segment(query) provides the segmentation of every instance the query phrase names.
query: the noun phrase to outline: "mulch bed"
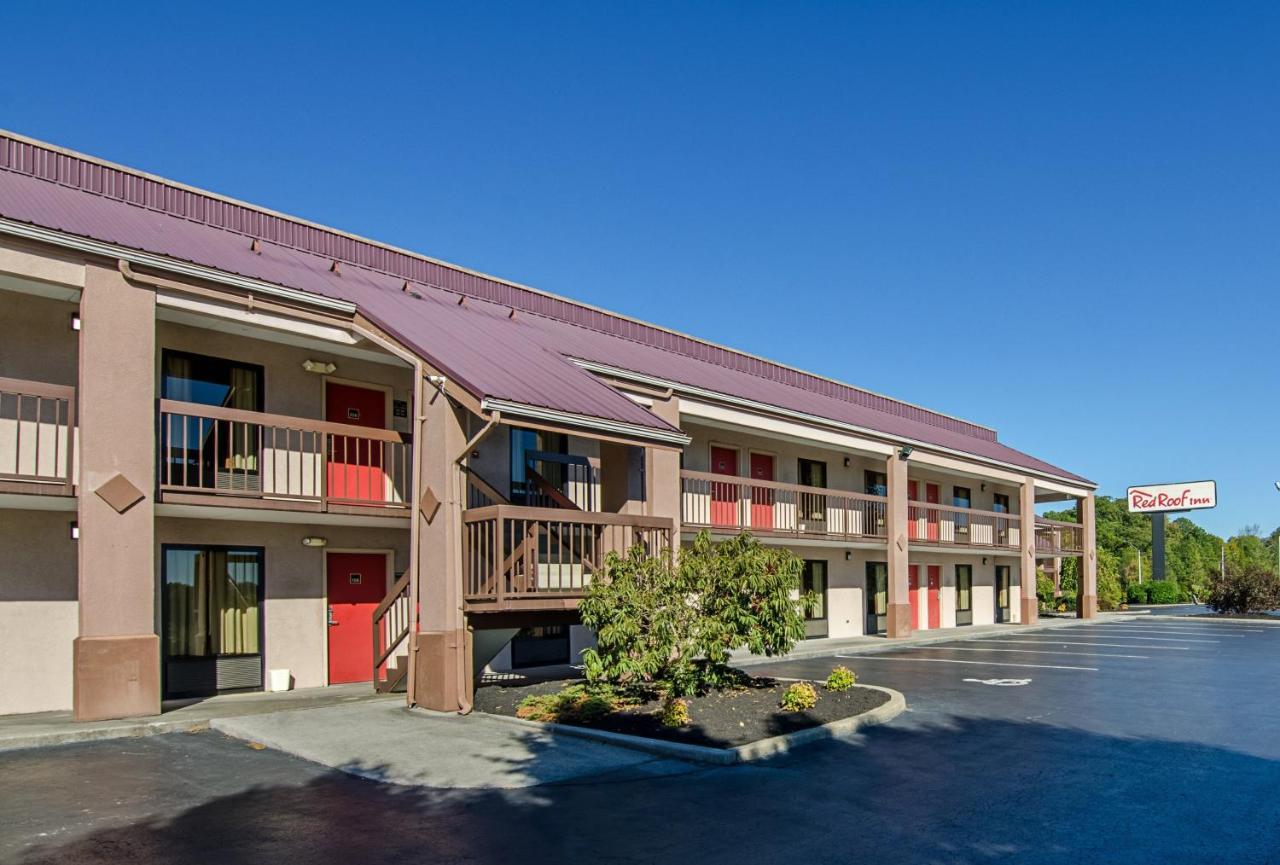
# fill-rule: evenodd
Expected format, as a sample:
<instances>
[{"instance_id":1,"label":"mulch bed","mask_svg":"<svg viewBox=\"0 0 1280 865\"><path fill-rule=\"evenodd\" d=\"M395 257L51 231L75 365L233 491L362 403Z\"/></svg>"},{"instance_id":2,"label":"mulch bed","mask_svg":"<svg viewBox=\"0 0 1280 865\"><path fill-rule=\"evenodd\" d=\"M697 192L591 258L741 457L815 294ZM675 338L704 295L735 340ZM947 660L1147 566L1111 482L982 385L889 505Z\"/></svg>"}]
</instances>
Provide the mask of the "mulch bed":
<instances>
[{"instance_id":1,"label":"mulch bed","mask_svg":"<svg viewBox=\"0 0 1280 865\"><path fill-rule=\"evenodd\" d=\"M830 692L817 683L818 703L812 710L793 712L780 709L778 705L782 693L790 683L767 679L753 679L748 687L689 698L690 725L679 728L665 728L652 713L661 703L655 701L609 714L588 725L596 729L717 748L730 748L859 715L886 703L890 697L882 691L860 687L843 692ZM555 693L574 681L561 680L512 685L492 684L477 688L474 706L478 711L515 717L519 702L528 695Z\"/></svg>"}]
</instances>

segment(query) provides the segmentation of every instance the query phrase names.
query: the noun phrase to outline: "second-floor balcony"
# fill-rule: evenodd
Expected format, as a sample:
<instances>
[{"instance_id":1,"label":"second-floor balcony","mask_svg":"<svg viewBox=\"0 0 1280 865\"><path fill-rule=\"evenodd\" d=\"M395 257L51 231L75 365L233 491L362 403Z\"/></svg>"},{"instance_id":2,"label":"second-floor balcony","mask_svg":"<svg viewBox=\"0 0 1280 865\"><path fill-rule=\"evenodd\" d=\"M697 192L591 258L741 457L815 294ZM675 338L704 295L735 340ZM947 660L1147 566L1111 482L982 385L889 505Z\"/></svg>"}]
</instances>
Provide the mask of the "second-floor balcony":
<instances>
[{"instance_id":1,"label":"second-floor balcony","mask_svg":"<svg viewBox=\"0 0 1280 865\"><path fill-rule=\"evenodd\" d=\"M217 504L335 513L404 515L411 497L412 454L409 436L395 431L169 400L160 400L158 481L161 501L191 504Z\"/></svg>"},{"instance_id":2,"label":"second-floor balcony","mask_svg":"<svg viewBox=\"0 0 1280 865\"><path fill-rule=\"evenodd\" d=\"M0 377L0 491L42 495L73 495L75 482L76 427L75 416L75 388L66 386Z\"/></svg>"},{"instance_id":3,"label":"second-floor balcony","mask_svg":"<svg viewBox=\"0 0 1280 865\"><path fill-rule=\"evenodd\" d=\"M1084 549L1083 527L1078 524L1037 517L1035 527L1036 552L1042 556L1077 556L1082 554Z\"/></svg>"},{"instance_id":4,"label":"second-floor balcony","mask_svg":"<svg viewBox=\"0 0 1280 865\"><path fill-rule=\"evenodd\" d=\"M1000 511L988 511L916 501L908 503L908 541L914 545L956 546L1007 549L1019 549L1021 542L1021 516Z\"/></svg>"},{"instance_id":5,"label":"second-floor balcony","mask_svg":"<svg viewBox=\"0 0 1280 865\"><path fill-rule=\"evenodd\" d=\"M744 530L757 534L846 540L884 540L886 536L886 497L719 474L682 470L681 475L682 524L691 528L705 528L715 532L736 533Z\"/></svg>"}]
</instances>

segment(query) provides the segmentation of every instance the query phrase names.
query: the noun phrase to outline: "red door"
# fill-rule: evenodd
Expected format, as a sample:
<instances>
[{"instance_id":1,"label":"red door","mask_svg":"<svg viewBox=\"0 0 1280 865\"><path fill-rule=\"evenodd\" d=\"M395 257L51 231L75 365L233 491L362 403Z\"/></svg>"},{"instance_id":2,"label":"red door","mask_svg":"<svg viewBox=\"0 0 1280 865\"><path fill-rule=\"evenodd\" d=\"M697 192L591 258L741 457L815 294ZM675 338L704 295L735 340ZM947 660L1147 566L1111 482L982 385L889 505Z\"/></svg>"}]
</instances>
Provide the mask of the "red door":
<instances>
[{"instance_id":1,"label":"red door","mask_svg":"<svg viewBox=\"0 0 1280 865\"><path fill-rule=\"evenodd\" d=\"M738 523L738 504L739 500L738 483L734 481L718 482L714 480L711 484L711 524L715 526L737 527ZM730 448L711 446L711 473L733 477L737 477L737 452Z\"/></svg>"},{"instance_id":2,"label":"red door","mask_svg":"<svg viewBox=\"0 0 1280 865\"><path fill-rule=\"evenodd\" d=\"M383 502L387 500L387 486L383 466L382 443L361 437L336 434L329 436L327 480L327 494L329 499L363 502ZM326 381L326 420L333 423L382 429L386 429L386 394L382 390Z\"/></svg>"},{"instance_id":3,"label":"red door","mask_svg":"<svg viewBox=\"0 0 1280 865\"><path fill-rule=\"evenodd\" d=\"M753 529L774 530L774 489L769 487L753 487L751 498L751 525ZM750 476L753 481L774 481L774 459L772 455L753 453L750 456Z\"/></svg>"},{"instance_id":4,"label":"red door","mask_svg":"<svg viewBox=\"0 0 1280 865\"><path fill-rule=\"evenodd\" d=\"M927 539L936 542L939 538L939 510L930 507L927 511ZM926 503L936 505L940 503L940 487L936 484L926 482Z\"/></svg>"},{"instance_id":5,"label":"red door","mask_svg":"<svg viewBox=\"0 0 1280 865\"><path fill-rule=\"evenodd\" d=\"M911 614L910 620L912 629L917 629L919 626L919 599L920 577L920 569L918 565L908 565L909 585L909 599Z\"/></svg>"},{"instance_id":6,"label":"red door","mask_svg":"<svg viewBox=\"0 0 1280 865\"><path fill-rule=\"evenodd\" d=\"M918 495L918 483L914 480L908 480L907 485L909 505L908 506L908 540L917 540L920 536L919 528L920 522L919 518L920 514L918 509L913 503L917 501Z\"/></svg>"},{"instance_id":7,"label":"red door","mask_svg":"<svg viewBox=\"0 0 1280 865\"><path fill-rule=\"evenodd\" d=\"M928 589L928 625L930 629L940 628L940 593L941 567L937 565L927 565Z\"/></svg>"},{"instance_id":8,"label":"red door","mask_svg":"<svg viewBox=\"0 0 1280 865\"><path fill-rule=\"evenodd\" d=\"M386 555L379 553L330 553L326 556L328 609L328 660L330 684L371 681L372 676L373 647L372 642L372 613L387 591Z\"/></svg>"}]
</instances>

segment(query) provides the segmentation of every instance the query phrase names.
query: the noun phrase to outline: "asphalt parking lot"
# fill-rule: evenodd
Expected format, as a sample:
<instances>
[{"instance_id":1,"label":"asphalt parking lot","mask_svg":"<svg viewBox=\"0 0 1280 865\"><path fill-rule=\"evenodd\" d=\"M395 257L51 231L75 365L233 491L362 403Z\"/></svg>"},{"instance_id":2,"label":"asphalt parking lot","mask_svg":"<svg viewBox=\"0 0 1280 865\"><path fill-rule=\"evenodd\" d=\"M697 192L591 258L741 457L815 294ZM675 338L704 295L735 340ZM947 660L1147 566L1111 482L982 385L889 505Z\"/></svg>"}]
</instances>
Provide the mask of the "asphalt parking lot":
<instances>
[{"instance_id":1,"label":"asphalt parking lot","mask_svg":"<svg viewBox=\"0 0 1280 865\"><path fill-rule=\"evenodd\" d=\"M1280 853L1280 625L1145 617L1046 632L1022 631L869 655L781 662L753 670L791 677L822 678L836 662L849 665L864 681L904 691L911 709L893 722L849 740L822 743L764 763L653 774L632 768L594 778L511 791L449 791L399 787L362 780L212 733L172 735L0 755L0 862L260 862L302 858L310 865L399 860L435 862L581 861L814 862L1275 862Z\"/></svg>"}]
</instances>

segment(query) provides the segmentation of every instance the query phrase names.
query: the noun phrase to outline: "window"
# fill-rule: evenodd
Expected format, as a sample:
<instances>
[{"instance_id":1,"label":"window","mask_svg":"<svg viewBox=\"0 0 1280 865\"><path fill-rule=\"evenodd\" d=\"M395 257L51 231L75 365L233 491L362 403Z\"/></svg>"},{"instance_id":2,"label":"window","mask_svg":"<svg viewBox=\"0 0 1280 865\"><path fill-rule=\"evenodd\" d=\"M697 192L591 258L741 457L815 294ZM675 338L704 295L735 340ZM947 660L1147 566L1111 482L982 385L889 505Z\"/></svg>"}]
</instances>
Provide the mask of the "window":
<instances>
[{"instance_id":1,"label":"window","mask_svg":"<svg viewBox=\"0 0 1280 865\"><path fill-rule=\"evenodd\" d=\"M865 487L865 493L869 495L887 496L887 475L882 472L877 472L870 470L864 471Z\"/></svg>"},{"instance_id":2,"label":"window","mask_svg":"<svg viewBox=\"0 0 1280 865\"><path fill-rule=\"evenodd\" d=\"M798 464L799 485L808 487L827 488L827 468L825 462L800 458ZM802 519L812 522L824 522L826 518L826 496L802 491L798 496L798 506Z\"/></svg>"},{"instance_id":3,"label":"window","mask_svg":"<svg viewBox=\"0 0 1280 865\"><path fill-rule=\"evenodd\" d=\"M801 593L813 593L817 599L814 606L806 610L805 618L809 620L826 619L827 562L823 560L806 560L803 564L801 583Z\"/></svg>"},{"instance_id":4,"label":"window","mask_svg":"<svg viewBox=\"0 0 1280 865\"><path fill-rule=\"evenodd\" d=\"M960 508L971 508L971 492L969 488L956 486L953 490L953 506ZM965 513L954 513L954 523L957 540L964 540L958 536L967 536L969 532L969 515Z\"/></svg>"},{"instance_id":5,"label":"window","mask_svg":"<svg viewBox=\"0 0 1280 865\"><path fill-rule=\"evenodd\" d=\"M538 496L537 484L529 482L528 471L530 462L534 462L534 470L552 486L560 490L564 484L564 465L559 463L544 463L532 457L540 452L559 454L568 454L567 436L563 434L513 427L510 431L510 443L511 465L510 481L511 501L517 504L531 504L530 499Z\"/></svg>"},{"instance_id":6,"label":"window","mask_svg":"<svg viewBox=\"0 0 1280 865\"><path fill-rule=\"evenodd\" d=\"M995 541L998 545L1008 545L1010 541L1009 534L1009 518L995 518L995 525L996 534ZM993 497L993 511L1006 514L1010 512L1010 502L1008 494L995 493Z\"/></svg>"},{"instance_id":7,"label":"window","mask_svg":"<svg viewBox=\"0 0 1280 865\"><path fill-rule=\"evenodd\" d=\"M866 582L867 634L884 633L887 628L887 562L868 562L866 566Z\"/></svg>"},{"instance_id":8,"label":"window","mask_svg":"<svg viewBox=\"0 0 1280 865\"><path fill-rule=\"evenodd\" d=\"M237 490L257 491L257 481L260 426L241 421L171 418L161 429L162 474L169 480L181 479L181 485ZM163 399L255 412L263 412L263 367L219 358L166 350L162 354L161 394Z\"/></svg>"},{"instance_id":9,"label":"window","mask_svg":"<svg viewBox=\"0 0 1280 865\"><path fill-rule=\"evenodd\" d=\"M993 511L1000 513L1010 513L1010 500L1007 494L996 493L993 497Z\"/></svg>"},{"instance_id":10,"label":"window","mask_svg":"<svg viewBox=\"0 0 1280 865\"><path fill-rule=\"evenodd\" d=\"M955 568L956 586L956 625L963 625L972 624L972 565L957 564Z\"/></svg>"},{"instance_id":11,"label":"window","mask_svg":"<svg viewBox=\"0 0 1280 865\"><path fill-rule=\"evenodd\" d=\"M162 568L163 642L166 659L166 691L170 694L207 694L225 690L261 687L261 606L263 591L263 554L262 549L202 546L164 546Z\"/></svg>"},{"instance_id":12,"label":"window","mask_svg":"<svg viewBox=\"0 0 1280 865\"><path fill-rule=\"evenodd\" d=\"M511 663L513 668L523 668L565 664L569 664L570 656L569 629L567 625L532 626L523 629L511 640Z\"/></svg>"}]
</instances>

